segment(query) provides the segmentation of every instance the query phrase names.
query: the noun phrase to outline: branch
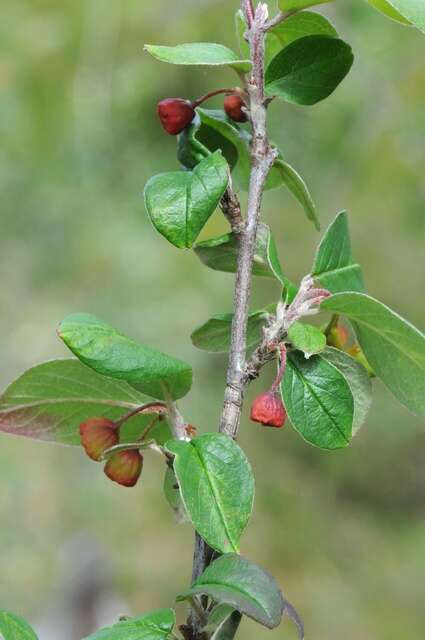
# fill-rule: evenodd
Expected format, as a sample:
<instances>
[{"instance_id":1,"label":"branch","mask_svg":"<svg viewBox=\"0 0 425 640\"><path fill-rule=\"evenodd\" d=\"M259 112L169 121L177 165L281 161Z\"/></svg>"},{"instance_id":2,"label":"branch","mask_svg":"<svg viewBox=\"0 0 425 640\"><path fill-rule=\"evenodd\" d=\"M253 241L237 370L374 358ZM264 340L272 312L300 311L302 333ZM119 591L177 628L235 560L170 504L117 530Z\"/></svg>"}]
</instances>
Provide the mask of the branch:
<instances>
[{"instance_id":1,"label":"branch","mask_svg":"<svg viewBox=\"0 0 425 640\"><path fill-rule=\"evenodd\" d=\"M246 382L246 338L252 275L252 267L264 188L268 174L277 156L277 152L271 146L267 138L266 125L266 103L264 95L264 51L265 27L268 17L268 6L260 1L255 11L252 0L241 0L241 6L248 25L247 35L250 46L252 69L247 85L248 98L252 129L251 158L251 169L246 220L242 219L239 202L230 186L221 202L223 211L237 234L239 244L234 295L234 311L224 403L220 424L219 431L235 439L239 428L244 389ZM214 552L197 533L194 553L193 578L199 577L214 558ZM193 609L184 628L185 634L193 640L203 640L203 635L198 614ZM205 610L208 602L200 601Z\"/></svg>"},{"instance_id":2,"label":"branch","mask_svg":"<svg viewBox=\"0 0 425 640\"><path fill-rule=\"evenodd\" d=\"M245 224L239 235L239 246L234 298L234 313L223 411L220 423L220 432L235 438L238 432L243 399L246 358L246 337L252 274L252 266L264 187L270 169L276 157L276 153L269 144L266 129L266 108L264 102L264 26L268 17L267 4L260 3L257 7L251 27L248 32L251 54L252 70L248 84L249 104L253 133L251 149L251 171L247 212ZM246 0L241 0L245 14L248 14L250 3Z\"/></svg>"}]
</instances>

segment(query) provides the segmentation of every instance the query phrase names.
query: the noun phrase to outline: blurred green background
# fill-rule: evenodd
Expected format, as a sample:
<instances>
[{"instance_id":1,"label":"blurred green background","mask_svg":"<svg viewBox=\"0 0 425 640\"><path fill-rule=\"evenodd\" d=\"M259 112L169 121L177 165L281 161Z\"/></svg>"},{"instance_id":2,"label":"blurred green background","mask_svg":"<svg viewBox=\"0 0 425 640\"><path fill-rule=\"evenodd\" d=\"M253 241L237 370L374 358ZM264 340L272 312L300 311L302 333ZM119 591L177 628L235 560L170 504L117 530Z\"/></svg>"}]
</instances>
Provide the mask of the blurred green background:
<instances>
[{"instance_id":1,"label":"blurred green background","mask_svg":"<svg viewBox=\"0 0 425 640\"><path fill-rule=\"evenodd\" d=\"M170 44L188 41L217 40L234 48L233 16L237 0L125 0L2 0L0 7L0 167L1 182L0 283L0 381L3 387L28 366L67 353L55 336L55 326L68 312L92 311L130 335L192 362L196 374L193 392L181 404L187 419L202 430L215 430L221 406L226 358L194 351L189 340L190 331L214 313L231 310L233 277L206 270L190 252L179 252L154 232L145 215L141 195L144 183L153 173L176 168L175 140L163 134L154 112L157 100L170 96L194 97L234 81L230 71L177 68L156 62L142 52L143 42ZM244 418L240 439L253 464L257 483L255 515L243 541L243 553L273 572L305 619L308 639L323 640L419 640L425 634L425 431L417 419L401 408L378 382L368 423L347 451L322 453L304 443L289 426L284 431L262 430ZM142 482L132 492L115 486L79 451L4 436L0 437L0 605L28 617L44 639L75 640L121 613L138 613L169 604L189 580L193 533L188 525L175 525L161 492L163 467L153 454L147 458ZM355 255L364 267L368 290L421 327L424 308L425 37L385 19L360 0L343 1L325 7L343 37L352 44L357 58L351 75L330 99L312 108L273 103L269 130L289 161L306 177L325 226L340 208L349 209ZM290 195L283 190L266 194L264 217L274 227L285 270L295 281L308 271L318 236ZM240 635L246 640L297 637L289 621L272 633L246 621ZM256 281L252 304L273 301L278 294L272 282ZM203 235L207 238L227 228L217 213ZM250 390L248 399L267 384L264 378Z\"/></svg>"}]
</instances>

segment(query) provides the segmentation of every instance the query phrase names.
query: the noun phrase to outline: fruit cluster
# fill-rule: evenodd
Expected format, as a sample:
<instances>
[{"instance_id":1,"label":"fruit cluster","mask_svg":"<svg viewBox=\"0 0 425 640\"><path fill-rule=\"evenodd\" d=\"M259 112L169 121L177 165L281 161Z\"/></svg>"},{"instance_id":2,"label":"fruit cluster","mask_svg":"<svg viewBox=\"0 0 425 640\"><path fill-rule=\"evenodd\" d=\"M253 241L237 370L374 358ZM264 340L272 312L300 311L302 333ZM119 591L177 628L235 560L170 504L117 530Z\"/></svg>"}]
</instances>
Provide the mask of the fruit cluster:
<instances>
[{"instance_id":1,"label":"fruit cluster","mask_svg":"<svg viewBox=\"0 0 425 640\"><path fill-rule=\"evenodd\" d=\"M180 98L168 98L159 102L157 106L157 113L164 130L171 135L177 135L183 132L191 123L196 115L195 108L208 99L218 94L222 93L226 94L223 107L225 112L229 118L236 122L241 123L247 122L248 118L248 113L246 105L241 95L243 93L238 89L233 90L222 89L212 92L193 102Z\"/></svg>"}]
</instances>

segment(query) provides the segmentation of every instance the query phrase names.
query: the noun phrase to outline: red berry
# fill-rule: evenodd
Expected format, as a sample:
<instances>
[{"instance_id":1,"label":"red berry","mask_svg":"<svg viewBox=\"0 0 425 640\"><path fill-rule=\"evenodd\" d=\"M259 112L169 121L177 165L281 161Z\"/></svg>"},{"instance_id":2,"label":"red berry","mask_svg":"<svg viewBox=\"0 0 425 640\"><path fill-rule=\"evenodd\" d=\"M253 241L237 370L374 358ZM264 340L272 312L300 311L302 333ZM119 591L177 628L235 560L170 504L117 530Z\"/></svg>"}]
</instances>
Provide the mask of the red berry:
<instances>
[{"instance_id":1,"label":"red berry","mask_svg":"<svg viewBox=\"0 0 425 640\"><path fill-rule=\"evenodd\" d=\"M178 98L168 98L158 103L157 108L157 113L165 131L171 135L177 135L183 131L191 122L195 116L195 111L191 103L186 100Z\"/></svg>"},{"instance_id":2,"label":"red berry","mask_svg":"<svg viewBox=\"0 0 425 640\"><path fill-rule=\"evenodd\" d=\"M89 457L96 461L100 460L105 450L119 443L119 436L115 424L111 421L103 417L94 417L80 424L80 431L81 443Z\"/></svg>"},{"instance_id":3,"label":"red berry","mask_svg":"<svg viewBox=\"0 0 425 640\"><path fill-rule=\"evenodd\" d=\"M246 112L242 109L245 105L241 97L237 94L227 95L224 101L224 109L227 115L233 120L237 122L242 123L246 122L248 119Z\"/></svg>"},{"instance_id":4,"label":"red berry","mask_svg":"<svg viewBox=\"0 0 425 640\"><path fill-rule=\"evenodd\" d=\"M266 426L280 428L284 426L286 419L286 412L282 402L278 393L273 391L268 391L257 396L252 404L250 417L252 421L260 423Z\"/></svg>"},{"instance_id":5,"label":"red berry","mask_svg":"<svg viewBox=\"0 0 425 640\"><path fill-rule=\"evenodd\" d=\"M114 454L107 462L104 469L104 472L108 478L122 486L129 487L135 486L141 474L143 466L143 458L138 450L127 450Z\"/></svg>"}]
</instances>

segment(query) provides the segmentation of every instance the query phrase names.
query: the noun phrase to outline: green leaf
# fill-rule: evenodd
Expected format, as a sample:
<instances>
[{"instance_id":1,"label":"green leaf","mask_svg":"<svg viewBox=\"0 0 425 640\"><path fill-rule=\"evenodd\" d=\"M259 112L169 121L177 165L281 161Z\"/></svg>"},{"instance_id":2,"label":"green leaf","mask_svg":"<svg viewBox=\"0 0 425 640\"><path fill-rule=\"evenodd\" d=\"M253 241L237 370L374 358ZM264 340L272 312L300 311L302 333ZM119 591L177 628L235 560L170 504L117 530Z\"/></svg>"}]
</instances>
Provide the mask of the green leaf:
<instances>
[{"instance_id":1,"label":"green leaf","mask_svg":"<svg viewBox=\"0 0 425 640\"><path fill-rule=\"evenodd\" d=\"M343 315L350 319L362 349L372 369L399 401L413 412L421 416L425 416L425 337L422 332L382 303L369 296L359 293L345 293L332 296L322 303L321 308Z\"/></svg>"},{"instance_id":2,"label":"green leaf","mask_svg":"<svg viewBox=\"0 0 425 640\"><path fill-rule=\"evenodd\" d=\"M235 611L215 632L211 637L211 640L233 640L238 629L241 621L241 614Z\"/></svg>"},{"instance_id":3,"label":"green leaf","mask_svg":"<svg viewBox=\"0 0 425 640\"><path fill-rule=\"evenodd\" d=\"M423 0L388 0L388 4L390 5L400 14L413 25L425 33L425 5Z\"/></svg>"},{"instance_id":4,"label":"green leaf","mask_svg":"<svg viewBox=\"0 0 425 640\"><path fill-rule=\"evenodd\" d=\"M251 134L244 128L229 119L223 110L213 110L197 108L195 117L190 126L179 135L177 154L179 160L184 167L191 169L210 153L220 150L229 165L235 183L240 189L248 190L249 184L251 165L250 147L251 143ZM276 162L268 176L265 188L272 189L280 187L284 183L281 171Z\"/></svg>"},{"instance_id":5,"label":"green leaf","mask_svg":"<svg viewBox=\"0 0 425 640\"><path fill-rule=\"evenodd\" d=\"M190 127L183 131L179 137L178 148L178 160L186 167L190 169L203 157L218 150L221 151L229 166L236 184L242 189L247 190L249 181L250 167L249 134L243 129L238 127L236 123L230 121L223 110L211 110L196 108L197 115Z\"/></svg>"},{"instance_id":6,"label":"green leaf","mask_svg":"<svg viewBox=\"0 0 425 640\"><path fill-rule=\"evenodd\" d=\"M425 5L423 0L367 0L372 6L390 18L408 26L415 26L423 32L425 32Z\"/></svg>"},{"instance_id":7,"label":"green leaf","mask_svg":"<svg viewBox=\"0 0 425 640\"><path fill-rule=\"evenodd\" d=\"M292 15L272 29L269 33L272 33L279 41L281 46L286 46L295 41L303 37L311 35L323 35L333 37L338 37L338 33L329 20L320 14L309 11L303 11Z\"/></svg>"},{"instance_id":8,"label":"green leaf","mask_svg":"<svg viewBox=\"0 0 425 640\"><path fill-rule=\"evenodd\" d=\"M175 456L174 469L180 487L180 491L185 508L196 530L212 548L222 553L229 551L238 551L239 539L246 526L252 511L254 492L254 481L250 465L243 451L231 438L222 434L207 434L194 438L189 442L173 440L167 443L166 447Z\"/></svg>"},{"instance_id":9,"label":"green leaf","mask_svg":"<svg viewBox=\"0 0 425 640\"><path fill-rule=\"evenodd\" d=\"M317 214L315 204L305 183L301 176L296 171L293 167L286 162L278 158L274 166L279 169L283 182L291 192L303 208L308 219L313 222L317 230L320 230L320 223Z\"/></svg>"},{"instance_id":10,"label":"green leaf","mask_svg":"<svg viewBox=\"0 0 425 640\"><path fill-rule=\"evenodd\" d=\"M74 359L63 359L46 362L30 369L9 386L0 398L0 431L17 435L68 445L80 445L79 425L90 417L103 416L112 420L116 420L140 406L152 400L123 381L116 380L102 376ZM152 415L136 416L123 425L121 435L123 442L131 442L137 439L152 420ZM165 421L161 421L149 434L149 439L155 439L159 445L170 439L170 429Z\"/></svg>"},{"instance_id":11,"label":"green leaf","mask_svg":"<svg viewBox=\"0 0 425 640\"><path fill-rule=\"evenodd\" d=\"M367 0L368 3L376 9L388 17L405 25L411 25L410 21L403 17L390 3L385 0Z\"/></svg>"},{"instance_id":12,"label":"green leaf","mask_svg":"<svg viewBox=\"0 0 425 640\"><path fill-rule=\"evenodd\" d=\"M216 560L207 568L199 579L193 583L188 591L180 595L176 600L180 601L198 595L206 594L216 602L228 604L241 613L253 619L271 629L277 627L280 623L284 606L284 601L279 588L274 579L269 574L259 567L246 559L236 554L229 553Z\"/></svg>"},{"instance_id":13,"label":"green leaf","mask_svg":"<svg viewBox=\"0 0 425 640\"><path fill-rule=\"evenodd\" d=\"M229 619L235 611L234 607L226 604L218 604L213 608L209 614L207 623L203 629L204 633L212 634L216 630L223 626Z\"/></svg>"},{"instance_id":14,"label":"green leaf","mask_svg":"<svg viewBox=\"0 0 425 640\"><path fill-rule=\"evenodd\" d=\"M326 337L321 330L312 325L303 323L296 321L291 326L288 331L288 338L296 349L303 351L306 357L319 353L325 349L326 345Z\"/></svg>"},{"instance_id":15,"label":"green leaf","mask_svg":"<svg viewBox=\"0 0 425 640\"><path fill-rule=\"evenodd\" d=\"M171 609L161 609L152 612L141 617L122 621L110 627L105 628L85 638L84 640L171 640L171 633L175 623L175 612Z\"/></svg>"},{"instance_id":16,"label":"green leaf","mask_svg":"<svg viewBox=\"0 0 425 640\"><path fill-rule=\"evenodd\" d=\"M25 620L14 614L8 612L4 610L0 610L0 635L6 640L38 640L37 636L33 630Z\"/></svg>"},{"instance_id":17,"label":"green leaf","mask_svg":"<svg viewBox=\"0 0 425 640\"><path fill-rule=\"evenodd\" d=\"M274 238L270 229L267 225L261 223L258 227L253 266L253 275L265 277L272 277L278 280L289 292L289 298L292 300L296 292L296 288L284 275L280 263ZM208 267L214 270L232 273L236 273L238 249L238 241L236 235L232 233L199 243L194 246L194 250L199 259Z\"/></svg>"},{"instance_id":18,"label":"green leaf","mask_svg":"<svg viewBox=\"0 0 425 640\"><path fill-rule=\"evenodd\" d=\"M164 494L167 501L174 513L177 521L180 523L188 520L180 494L177 479L173 470L173 469L167 466L164 481Z\"/></svg>"},{"instance_id":19,"label":"green leaf","mask_svg":"<svg viewBox=\"0 0 425 640\"><path fill-rule=\"evenodd\" d=\"M346 291L363 291L364 288L361 268L353 259L351 251L351 241L349 232L347 212L344 211L338 214L325 233L321 241L316 254L312 270L312 275L315 276L322 286L331 292L336 293Z\"/></svg>"},{"instance_id":20,"label":"green leaf","mask_svg":"<svg viewBox=\"0 0 425 640\"><path fill-rule=\"evenodd\" d=\"M169 242L179 248L190 248L206 223L217 207L227 187L228 181L228 171L227 162L219 151L218 151L203 159L192 171L169 172L157 175L150 179L146 185L144 193L146 209L153 225Z\"/></svg>"},{"instance_id":21,"label":"green leaf","mask_svg":"<svg viewBox=\"0 0 425 640\"><path fill-rule=\"evenodd\" d=\"M347 381L337 368L331 364L320 355L313 356L306 360L301 352L293 352L288 355L286 371L281 386L283 400L289 417L294 427L307 442L324 449L335 449L347 446L351 440L354 412L354 405L353 396Z\"/></svg>"},{"instance_id":22,"label":"green leaf","mask_svg":"<svg viewBox=\"0 0 425 640\"><path fill-rule=\"evenodd\" d=\"M240 72L244 73L249 71L251 67L249 59L241 59L229 48L220 44L212 43L188 43L174 46L145 45L144 49L155 58L163 62L179 65L224 66L229 66Z\"/></svg>"},{"instance_id":23,"label":"green leaf","mask_svg":"<svg viewBox=\"0 0 425 640\"><path fill-rule=\"evenodd\" d=\"M125 381L135 388L155 398L166 400L181 398L189 392L192 382L192 370L190 366L183 362L161 352L142 345L128 338L109 325L103 322L91 314L71 314L59 325L58 334L71 351L85 364L102 375Z\"/></svg>"},{"instance_id":24,"label":"green leaf","mask_svg":"<svg viewBox=\"0 0 425 640\"><path fill-rule=\"evenodd\" d=\"M220 314L214 316L192 333L191 338L193 345L198 348L209 352L222 353L228 352L230 345L233 314ZM264 326L268 316L268 311L264 309L251 313L248 318L247 333L247 348L255 346L261 342L263 335L262 329ZM274 311L275 305L272 305Z\"/></svg>"},{"instance_id":25,"label":"green leaf","mask_svg":"<svg viewBox=\"0 0 425 640\"><path fill-rule=\"evenodd\" d=\"M233 640L241 621L241 614L231 606L224 604L216 605L208 617L208 622L203 631L208 634L211 640Z\"/></svg>"},{"instance_id":26,"label":"green leaf","mask_svg":"<svg viewBox=\"0 0 425 640\"><path fill-rule=\"evenodd\" d=\"M320 4L324 4L333 0L279 0L278 3L279 9L282 11L298 11L302 9L306 8Z\"/></svg>"},{"instance_id":27,"label":"green leaf","mask_svg":"<svg viewBox=\"0 0 425 640\"><path fill-rule=\"evenodd\" d=\"M276 96L283 98L289 102L305 105L312 105L326 98L334 91L350 70L354 59L350 46L338 38L319 35L312 35L295 40L274 57L267 68L265 77L266 87L266 95L271 97Z\"/></svg>"},{"instance_id":28,"label":"green leaf","mask_svg":"<svg viewBox=\"0 0 425 640\"><path fill-rule=\"evenodd\" d=\"M348 383L354 399L354 406L353 427L352 432L354 437L364 423L372 403L372 385L369 374L363 365L355 359L343 351L329 347L328 346L323 353L322 356L342 373Z\"/></svg>"}]
</instances>

